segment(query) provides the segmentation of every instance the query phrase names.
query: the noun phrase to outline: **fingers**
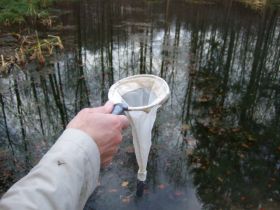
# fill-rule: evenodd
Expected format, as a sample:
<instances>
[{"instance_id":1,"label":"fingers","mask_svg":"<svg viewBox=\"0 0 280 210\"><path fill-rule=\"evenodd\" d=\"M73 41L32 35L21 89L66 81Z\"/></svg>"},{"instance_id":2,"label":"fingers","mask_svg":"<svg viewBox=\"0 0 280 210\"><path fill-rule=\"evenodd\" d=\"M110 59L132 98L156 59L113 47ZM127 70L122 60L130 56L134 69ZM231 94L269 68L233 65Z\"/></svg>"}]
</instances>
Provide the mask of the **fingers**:
<instances>
[{"instance_id":1,"label":"fingers","mask_svg":"<svg viewBox=\"0 0 280 210\"><path fill-rule=\"evenodd\" d=\"M108 114L104 114L103 117L104 120L108 122L110 122L110 126L113 127L117 128L119 130L125 129L129 127L130 123L128 119L125 115L118 115Z\"/></svg>"},{"instance_id":2,"label":"fingers","mask_svg":"<svg viewBox=\"0 0 280 210\"><path fill-rule=\"evenodd\" d=\"M99 113L108 114L112 112L114 104L112 102L108 101L107 101L104 106L97 107L92 109L94 113Z\"/></svg>"},{"instance_id":3,"label":"fingers","mask_svg":"<svg viewBox=\"0 0 280 210\"><path fill-rule=\"evenodd\" d=\"M121 123L122 130L123 129L124 129L128 128L130 123L129 122L128 118L127 117L123 115L119 115L118 117Z\"/></svg>"}]
</instances>

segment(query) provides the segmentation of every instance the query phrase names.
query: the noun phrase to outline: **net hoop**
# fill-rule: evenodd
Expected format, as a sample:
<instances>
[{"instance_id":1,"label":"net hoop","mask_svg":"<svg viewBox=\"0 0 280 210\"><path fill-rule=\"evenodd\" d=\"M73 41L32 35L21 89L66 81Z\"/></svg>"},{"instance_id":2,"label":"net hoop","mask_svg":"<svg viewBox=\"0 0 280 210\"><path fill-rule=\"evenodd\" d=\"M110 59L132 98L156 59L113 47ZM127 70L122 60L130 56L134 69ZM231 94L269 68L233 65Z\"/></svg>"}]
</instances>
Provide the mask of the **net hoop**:
<instances>
[{"instance_id":1,"label":"net hoop","mask_svg":"<svg viewBox=\"0 0 280 210\"><path fill-rule=\"evenodd\" d=\"M119 97L127 92L135 90L140 88L144 88L153 89L153 93L156 95L156 99L150 104L145 106L128 106L128 110L131 111L145 111L149 110L155 106L159 105L159 106L166 102L170 95L170 90L168 85L165 80L157 76L148 74L142 74L138 75L130 76L120 80L111 86L109 90L108 96L109 100L113 102L114 103L126 103Z\"/></svg>"}]
</instances>

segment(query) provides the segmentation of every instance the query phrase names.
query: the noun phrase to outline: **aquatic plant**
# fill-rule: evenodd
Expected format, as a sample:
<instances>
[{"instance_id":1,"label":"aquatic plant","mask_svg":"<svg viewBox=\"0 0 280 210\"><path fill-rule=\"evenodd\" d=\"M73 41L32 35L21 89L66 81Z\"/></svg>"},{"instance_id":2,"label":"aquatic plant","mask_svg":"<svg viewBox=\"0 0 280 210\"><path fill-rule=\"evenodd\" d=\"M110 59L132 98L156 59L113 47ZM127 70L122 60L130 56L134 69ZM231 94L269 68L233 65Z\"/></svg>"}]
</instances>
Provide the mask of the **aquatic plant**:
<instances>
[{"instance_id":1,"label":"aquatic plant","mask_svg":"<svg viewBox=\"0 0 280 210\"><path fill-rule=\"evenodd\" d=\"M13 55L9 55L5 57L2 53L0 56L0 74L8 74L12 68L12 67L16 67L21 68L27 63L33 61L37 61L40 65L44 65L46 61L45 58L46 57L53 55L55 49L60 49L61 51L64 47L61 40L59 36L49 35L45 38L39 38L38 33L36 32L32 35L27 35L13 34L14 37L16 37L19 43L18 47L15 49L15 53Z\"/></svg>"}]
</instances>

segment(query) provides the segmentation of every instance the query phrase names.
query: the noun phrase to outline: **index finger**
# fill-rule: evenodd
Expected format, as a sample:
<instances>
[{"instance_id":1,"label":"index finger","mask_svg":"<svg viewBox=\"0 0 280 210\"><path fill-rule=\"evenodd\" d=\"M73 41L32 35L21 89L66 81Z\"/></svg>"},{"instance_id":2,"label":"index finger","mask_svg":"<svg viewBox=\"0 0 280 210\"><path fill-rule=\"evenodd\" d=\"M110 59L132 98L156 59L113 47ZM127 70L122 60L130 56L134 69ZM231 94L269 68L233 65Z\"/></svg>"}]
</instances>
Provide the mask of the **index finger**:
<instances>
[{"instance_id":1,"label":"index finger","mask_svg":"<svg viewBox=\"0 0 280 210\"><path fill-rule=\"evenodd\" d=\"M112 112L114 104L112 102L108 101L107 101L104 106L97 107L92 109L94 111L92 112L99 113L108 114Z\"/></svg>"}]
</instances>

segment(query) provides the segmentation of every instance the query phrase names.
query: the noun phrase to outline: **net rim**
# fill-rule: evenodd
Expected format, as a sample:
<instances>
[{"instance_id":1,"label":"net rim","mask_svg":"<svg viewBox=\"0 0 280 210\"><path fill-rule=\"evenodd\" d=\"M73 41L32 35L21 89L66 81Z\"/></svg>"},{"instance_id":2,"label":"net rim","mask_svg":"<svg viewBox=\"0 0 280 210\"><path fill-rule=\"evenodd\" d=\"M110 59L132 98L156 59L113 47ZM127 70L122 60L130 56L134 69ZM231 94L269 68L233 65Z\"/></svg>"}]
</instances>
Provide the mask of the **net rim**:
<instances>
[{"instance_id":1,"label":"net rim","mask_svg":"<svg viewBox=\"0 0 280 210\"><path fill-rule=\"evenodd\" d=\"M158 81L163 85L162 88L164 88L166 92L164 96L159 98L154 102L148 105L144 106L139 106L131 107L133 106L128 106L128 110L131 111L145 111L149 110L154 107L158 105L159 106L166 102L170 95L170 90L168 85L166 81L162 78L158 76L149 74L137 74L139 75L135 75L127 77L126 77L118 81L110 87L108 94L108 97L110 101L114 102L113 99L113 95L116 90L118 86L122 85L124 83L135 80L139 78L146 78Z\"/></svg>"}]
</instances>

